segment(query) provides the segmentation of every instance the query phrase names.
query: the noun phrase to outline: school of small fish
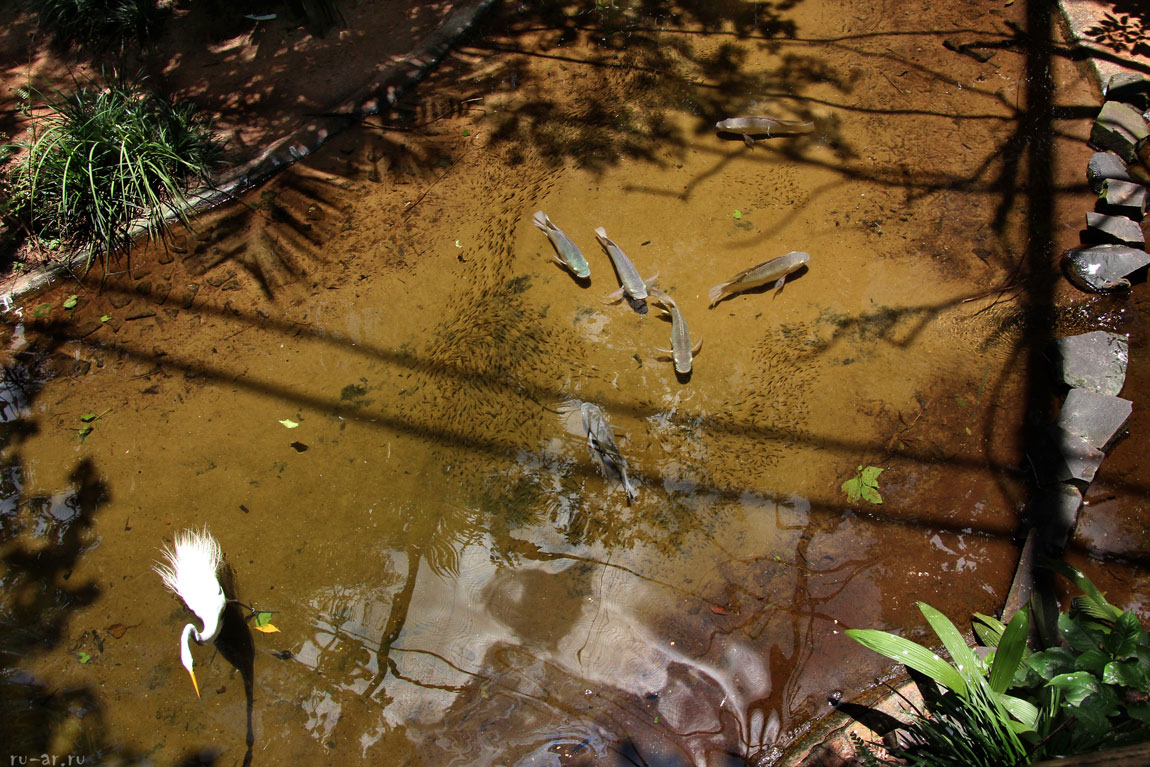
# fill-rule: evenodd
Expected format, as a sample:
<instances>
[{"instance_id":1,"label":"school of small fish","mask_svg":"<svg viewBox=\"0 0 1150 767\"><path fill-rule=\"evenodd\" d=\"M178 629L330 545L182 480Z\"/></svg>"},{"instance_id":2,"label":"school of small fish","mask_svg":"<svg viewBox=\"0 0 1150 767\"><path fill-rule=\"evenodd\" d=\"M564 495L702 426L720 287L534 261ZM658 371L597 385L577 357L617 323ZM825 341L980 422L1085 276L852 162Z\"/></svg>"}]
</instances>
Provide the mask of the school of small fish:
<instances>
[{"instance_id":1,"label":"school of small fish","mask_svg":"<svg viewBox=\"0 0 1150 767\"><path fill-rule=\"evenodd\" d=\"M671 319L671 348L657 350L673 362L676 374L684 383L692 372L693 360L703 344L701 338L693 344L686 321L675 299L654 285L655 275L645 280L620 246L608 237L604 227L596 227L595 235L611 262L621 287L606 299L612 303L625 298L637 309L649 299L660 307ZM614 473L620 480L629 503L637 498L637 490L627 471L627 465L615 441L612 430L602 409L593 403L573 401L570 408L578 406L592 458L604 468L605 473ZM788 277L809 264L810 254L800 251L793 251L742 271L709 291L709 308L732 295L773 283L776 294L781 291ZM576 244L542 211L536 211L532 218L534 225L545 233L555 250L554 261L581 281L590 279L590 265ZM716 123L716 131L740 134L749 147L754 145L754 135L806 133L814 129L814 123L764 117L738 117Z\"/></svg>"}]
</instances>

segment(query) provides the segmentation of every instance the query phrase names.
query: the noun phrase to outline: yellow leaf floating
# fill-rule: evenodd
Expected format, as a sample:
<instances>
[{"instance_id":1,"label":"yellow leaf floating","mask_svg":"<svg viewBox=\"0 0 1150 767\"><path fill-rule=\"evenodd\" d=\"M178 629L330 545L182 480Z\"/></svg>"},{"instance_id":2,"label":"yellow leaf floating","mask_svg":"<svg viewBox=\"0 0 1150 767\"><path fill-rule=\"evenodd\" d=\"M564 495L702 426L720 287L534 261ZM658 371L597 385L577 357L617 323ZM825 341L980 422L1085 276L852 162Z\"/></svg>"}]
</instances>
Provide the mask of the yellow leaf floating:
<instances>
[{"instance_id":1,"label":"yellow leaf floating","mask_svg":"<svg viewBox=\"0 0 1150 767\"><path fill-rule=\"evenodd\" d=\"M291 429L297 428L300 425L290 419L283 419L278 422L286 428Z\"/></svg>"},{"instance_id":2,"label":"yellow leaf floating","mask_svg":"<svg viewBox=\"0 0 1150 767\"><path fill-rule=\"evenodd\" d=\"M254 622L253 628L263 633L278 633L280 630L270 623L272 612L264 611L258 611L253 614Z\"/></svg>"}]
</instances>

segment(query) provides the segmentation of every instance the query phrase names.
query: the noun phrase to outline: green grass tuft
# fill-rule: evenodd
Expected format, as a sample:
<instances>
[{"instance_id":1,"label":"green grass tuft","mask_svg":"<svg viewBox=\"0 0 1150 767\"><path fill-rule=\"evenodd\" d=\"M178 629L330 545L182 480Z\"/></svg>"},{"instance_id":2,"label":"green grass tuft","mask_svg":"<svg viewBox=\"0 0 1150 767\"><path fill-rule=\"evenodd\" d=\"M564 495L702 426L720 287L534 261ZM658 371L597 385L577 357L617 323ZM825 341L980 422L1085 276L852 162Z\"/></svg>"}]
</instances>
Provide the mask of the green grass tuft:
<instances>
[{"instance_id":1,"label":"green grass tuft","mask_svg":"<svg viewBox=\"0 0 1150 767\"><path fill-rule=\"evenodd\" d=\"M174 205L178 216L190 182L206 179L220 157L222 146L192 104L174 104L143 88L139 83L122 81L104 89L91 84L69 95L59 94L48 100L48 114L34 122L33 136L8 172L11 192L8 210L40 241L59 239L75 249L90 247L88 267L94 257L106 261L131 247L131 226L142 218L152 239L166 235L168 225L163 216Z\"/></svg>"},{"instance_id":2,"label":"green grass tuft","mask_svg":"<svg viewBox=\"0 0 1150 767\"><path fill-rule=\"evenodd\" d=\"M167 12L153 0L28 0L29 5L38 18L42 29L52 36L53 43L62 48L79 47L95 53L115 52L120 53L147 46L158 38L163 28Z\"/></svg>"}]
</instances>

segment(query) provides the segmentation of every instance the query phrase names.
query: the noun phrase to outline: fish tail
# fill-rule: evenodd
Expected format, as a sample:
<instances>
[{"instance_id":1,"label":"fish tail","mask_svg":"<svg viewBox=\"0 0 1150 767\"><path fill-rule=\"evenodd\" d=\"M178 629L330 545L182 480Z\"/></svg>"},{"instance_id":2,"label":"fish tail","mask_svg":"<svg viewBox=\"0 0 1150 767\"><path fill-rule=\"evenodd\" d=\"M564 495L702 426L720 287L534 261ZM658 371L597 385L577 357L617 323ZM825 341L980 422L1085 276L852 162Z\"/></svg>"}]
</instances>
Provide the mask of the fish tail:
<instances>
[{"instance_id":1,"label":"fish tail","mask_svg":"<svg viewBox=\"0 0 1150 767\"><path fill-rule=\"evenodd\" d=\"M547 215L542 211L536 211L532 218L534 225L547 233L551 227L551 223Z\"/></svg>"},{"instance_id":2,"label":"fish tail","mask_svg":"<svg viewBox=\"0 0 1150 767\"><path fill-rule=\"evenodd\" d=\"M606 231L604 227L596 227L595 232L596 236L602 241L606 241L608 240Z\"/></svg>"},{"instance_id":3,"label":"fish tail","mask_svg":"<svg viewBox=\"0 0 1150 767\"><path fill-rule=\"evenodd\" d=\"M722 299L725 290L730 284L728 281L712 288L709 293L709 308L712 307Z\"/></svg>"}]
</instances>

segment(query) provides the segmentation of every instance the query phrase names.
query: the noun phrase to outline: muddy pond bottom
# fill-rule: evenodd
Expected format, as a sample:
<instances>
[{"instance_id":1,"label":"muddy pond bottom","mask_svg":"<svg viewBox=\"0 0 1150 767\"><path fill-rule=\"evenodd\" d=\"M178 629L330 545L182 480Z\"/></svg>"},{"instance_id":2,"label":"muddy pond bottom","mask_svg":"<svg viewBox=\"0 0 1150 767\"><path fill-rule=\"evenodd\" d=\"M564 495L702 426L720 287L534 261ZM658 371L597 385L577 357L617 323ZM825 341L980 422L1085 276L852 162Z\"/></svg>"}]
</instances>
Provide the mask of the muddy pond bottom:
<instances>
[{"instance_id":1,"label":"muddy pond bottom","mask_svg":"<svg viewBox=\"0 0 1150 767\"><path fill-rule=\"evenodd\" d=\"M500 16L427 87L436 100L465 105L417 131L358 129L160 247L133 256L132 269L81 285L63 284L8 315L3 476L4 695L46 704L13 724L13 749L126 762L313 763L364 761L387 765L771 764L840 689L850 697L883 672L883 662L842 636L846 627L904 627L921 636L920 599L956 618L999 609L1017 558L1012 539L1023 500L1020 339L1027 301L1013 282L1026 241L1025 221L981 175L998 157L1022 60L1005 50L994 66L961 56L945 76L928 67L934 49L848 4L794 9L803 38L767 47L750 19L740 41L690 18L676 31L603 10L602 27L579 15L566 36L542 21ZM178 633L191 616L150 569L177 531L209 527L234 573L236 599L216 645L192 647L201 699L179 664ZM664 357L677 326L655 301L609 302L620 281L594 231L599 227L674 304L697 352L686 375ZM770 103L777 114L815 124L813 130L753 142L714 133L712 113L745 114L784 79L793 88ZM711 288L749 267L795 250L811 255L777 293L772 284L710 302ZM532 221L541 210L580 247L591 276L576 277ZM892 108L888 67L872 58L893 45L912 66ZM605 428L589 443L581 404L599 408ZM925 108L946 87L953 114ZM624 51L612 44L611 23L633 35Z\"/></svg>"}]
</instances>

